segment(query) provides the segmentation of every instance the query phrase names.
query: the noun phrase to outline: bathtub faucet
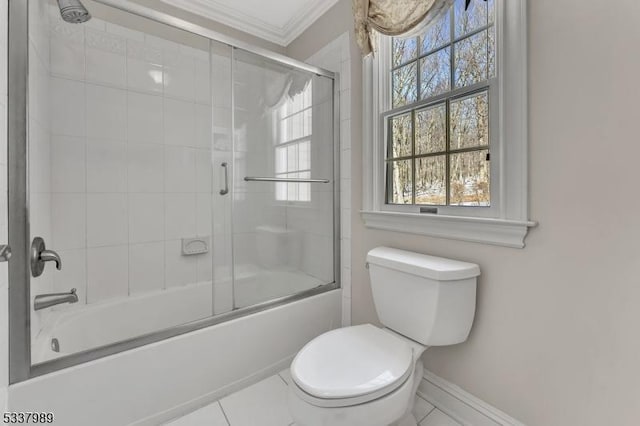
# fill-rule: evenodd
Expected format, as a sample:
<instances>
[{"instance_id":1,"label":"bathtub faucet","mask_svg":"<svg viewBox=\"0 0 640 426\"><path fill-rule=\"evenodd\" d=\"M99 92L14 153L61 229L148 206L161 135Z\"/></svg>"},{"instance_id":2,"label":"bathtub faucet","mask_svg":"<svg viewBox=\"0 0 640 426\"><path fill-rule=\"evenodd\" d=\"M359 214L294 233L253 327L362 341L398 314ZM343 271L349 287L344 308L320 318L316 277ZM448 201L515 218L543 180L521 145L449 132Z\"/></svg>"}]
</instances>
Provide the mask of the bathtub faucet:
<instances>
[{"instance_id":1,"label":"bathtub faucet","mask_svg":"<svg viewBox=\"0 0 640 426\"><path fill-rule=\"evenodd\" d=\"M76 289L74 288L68 293L56 293L36 295L34 301L34 309L39 310L43 309L60 304L65 303L74 303L78 302L78 297L76 293Z\"/></svg>"}]
</instances>

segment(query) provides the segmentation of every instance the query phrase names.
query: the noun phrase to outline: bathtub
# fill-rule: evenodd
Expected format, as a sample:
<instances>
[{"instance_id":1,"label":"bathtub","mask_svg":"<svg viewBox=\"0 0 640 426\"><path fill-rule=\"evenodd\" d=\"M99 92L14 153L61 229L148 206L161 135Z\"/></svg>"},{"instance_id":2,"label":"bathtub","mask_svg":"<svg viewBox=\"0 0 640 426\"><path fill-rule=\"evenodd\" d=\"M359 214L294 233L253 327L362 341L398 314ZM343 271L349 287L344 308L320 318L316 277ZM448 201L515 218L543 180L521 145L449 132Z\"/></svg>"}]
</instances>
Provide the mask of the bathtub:
<instances>
[{"instance_id":1,"label":"bathtub","mask_svg":"<svg viewBox=\"0 0 640 426\"><path fill-rule=\"evenodd\" d=\"M35 364L59 357L88 350L201 319L212 316L212 282L203 282L194 284L117 299L85 305L69 305L52 312L41 332L37 335L32 347L32 359ZM54 351L52 347L53 338L57 341L58 351Z\"/></svg>"},{"instance_id":2,"label":"bathtub","mask_svg":"<svg viewBox=\"0 0 640 426\"><path fill-rule=\"evenodd\" d=\"M303 345L317 336L341 325L341 289L336 289L289 303L146 345L36 377L9 387L8 406L9 411L42 411L55 413L56 424L68 426L82 426L157 425L193 410L285 368ZM54 335L59 336L61 351L81 348L95 335L108 339L121 338L112 323L99 321L110 308L129 314L138 303L145 304L144 296L115 307L116 303L108 302L98 307L83 307L60 314L50 332L42 333L44 343ZM155 315L152 321L140 316L140 324L134 324L139 332L145 327L161 325L164 320ZM169 303L165 310L182 315L189 314ZM131 325L126 318L117 318L117 323ZM177 291L174 297L192 297ZM192 315L197 316L204 313L193 310Z\"/></svg>"},{"instance_id":3,"label":"bathtub","mask_svg":"<svg viewBox=\"0 0 640 426\"><path fill-rule=\"evenodd\" d=\"M233 295L220 292L213 293L212 282L203 282L85 305L65 305L50 314L43 329L36 337L32 347L32 362L38 363L122 341L202 319L231 310L235 299L235 308L243 308L267 301L290 295L322 285L322 281L299 271L275 270L266 270L254 265L242 265L237 272ZM229 298L228 303L213 304L215 296ZM216 283L216 287L231 286L231 281ZM214 306L222 306L222 308L214 312Z\"/></svg>"}]
</instances>

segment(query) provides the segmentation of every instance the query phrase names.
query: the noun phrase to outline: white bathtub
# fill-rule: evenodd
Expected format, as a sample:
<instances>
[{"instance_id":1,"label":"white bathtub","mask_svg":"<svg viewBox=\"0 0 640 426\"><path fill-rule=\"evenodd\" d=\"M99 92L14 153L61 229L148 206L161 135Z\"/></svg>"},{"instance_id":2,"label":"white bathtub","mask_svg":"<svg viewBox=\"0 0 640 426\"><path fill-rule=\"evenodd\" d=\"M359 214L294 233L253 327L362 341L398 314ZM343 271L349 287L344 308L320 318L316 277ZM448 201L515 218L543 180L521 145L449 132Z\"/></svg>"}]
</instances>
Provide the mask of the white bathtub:
<instances>
[{"instance_id":1,"label":"white bathtub","mask_svg":"<svg viewBox=\"0 0 640 426\"><path fill-rule=\"evenodd\" d=\"M210 317L212 313L212 282L202 282L184 286L86 305L70 305L51 314L42 330L37 336L32 347L32 359L34 363L43 362L54 358L88 350L201 319ZM55 338L59 343L59 352L53 351L51 342Z\"/></svg>"},{"instance_id":2,"label":"white bathtub","mask_svg":"<svg viewBox=\"0 0 640 426\"><path fill-rule=\"evenodd\" d=\"M56 423L67 426L83 426L156 425L208 403L284 368L303 345L320 334L341 325L341 290L338 289L209 327L58 371L10 386L8 406L9 411L50 411L55 413ZM72 342L81 326L90 334L114 336L99 329L110 327L110 323L100 323L97 319L103 314L88 315L89 308L78 309L73 320L73 314L59 316L58 332L66 326L68 343L63 336L60 341L61 349L81 346L82 339ZM103 309L130 309L123 307L116 308L105 302Z\"/></svg>"},{"instance_id":3,"label":"white bathtub","mask_svg":"<svg viewBox=\"0 0 640 426\"><path fill-rule=\"evenodd\" d=\"M50 314L45 325L34 341L32 347L32 363L39 363L63 356L88 350L213 316L215 297L235 297L235 308L242 308L293 294L322 285L322 281L298 271L270 271L251 265L242 265L237 271L233 296L218 292L213 294L211 282L204 282L85 305L66 305ZM229 305L215 314L230 311L233 303L231 299L227 303L215 305ZM57 340L58 352L52 349L52 339ZM230 281L215 286L232 286Z\"/></svg>"}]
</instances>

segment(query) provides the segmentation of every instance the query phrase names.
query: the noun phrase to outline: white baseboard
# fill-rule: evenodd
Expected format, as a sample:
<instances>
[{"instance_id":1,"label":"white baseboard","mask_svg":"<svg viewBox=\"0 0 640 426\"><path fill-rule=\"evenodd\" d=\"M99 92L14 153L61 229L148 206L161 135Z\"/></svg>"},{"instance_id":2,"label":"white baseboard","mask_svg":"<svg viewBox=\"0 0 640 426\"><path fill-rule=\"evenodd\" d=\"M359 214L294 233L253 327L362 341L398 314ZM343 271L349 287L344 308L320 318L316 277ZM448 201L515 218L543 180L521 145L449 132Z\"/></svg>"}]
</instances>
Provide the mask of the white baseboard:
<instances>
[{"instance_id":1,"label":"white baseboard","mask_svg":"<svg viewBox=\"0 0 640 426\"><path fill-rule=\"evenodd\" d=\"M474 396L448 381L426 370L425 369L423 378L418 389L418 394L431 403L437 408L465 426L525 426L523 423L511 417L505 413Z\"/></svg>"},{"instance_id":2,"label":"white baseboard","mask_svg":"<svg viewBox=\"0 0 640 426\"><path fill-rule=\"evenodd\" d=\"M185 415L210 404L230 394L245 388L273 375L278 373L289 366L293 359L293 355L238 381L189 401L138 421L134 422L129 426L156 426L170 421L174 419Z\"/></svg>"}]
</instances>

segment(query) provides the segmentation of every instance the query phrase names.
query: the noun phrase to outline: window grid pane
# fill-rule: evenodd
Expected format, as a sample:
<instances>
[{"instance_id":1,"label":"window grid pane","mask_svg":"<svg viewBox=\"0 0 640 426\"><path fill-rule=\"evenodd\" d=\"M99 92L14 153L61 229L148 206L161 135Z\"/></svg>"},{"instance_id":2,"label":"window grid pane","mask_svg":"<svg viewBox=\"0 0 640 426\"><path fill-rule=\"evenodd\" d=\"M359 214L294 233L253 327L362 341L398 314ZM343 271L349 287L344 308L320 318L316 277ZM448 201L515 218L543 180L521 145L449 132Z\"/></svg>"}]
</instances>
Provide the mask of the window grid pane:
<instances>
[{"instance_id":1,"label":"window grid pane","mask_svg":"<svg viewBox=\"0 0 640 426\"><path fill-rule=\"evenodd\" d=\"M446 103L440 104L416 111L415 136L416 140L415 153L416 155L442 152L446 151L447 130Z\"/></svg>"},{"instance_id":2,"label":"window grid pane","mask_svg":"<svg viewBox=\"0 0 640 426\"><path fill-rule=\"evenodd\" d=\"M417 109L389 118L387 157L387 204L397 204L471 206L490 206L489 140L488 89L478 93L448 98L437 104ZM416 38L392 40L392 107L396 108L443 95L455 89L473 86L496 76L495 17L495 0L472 0L468 12L464 10L464 0L456 0L449 13L445 15L423 35Z\"/></svg>"},{"instance_id":3,"label":"window grid pane","mask_svg":"<svg viewBox=\"0 0 640 426\"><path fill-rule=\"evenodd\" d=\"M450 91L451 89L450 77L451 57L450 51L452 47L448 46L420 59L420 87L421 99L425 99L434 96Z\"/></svg>"},{"instance_id":4,"label":"window grid pane","mask_svg":"<svg viewBox=\"0 0 640 426\"><path fill-rule=\"evenodd\" d=\"M392 81L393 91L393 108L410 104L416 102L418 98L418 87L417 62L411 62L393 71Z\"/></svg>"},{"instance_id":5,"label":"window grid pane","mask_svg":"<svg viewBox=\"0 0 640 426\"><path fill-rule=\"evenodd\" d=\"M413 160L399 160L397 161L389 161L387 164L387 176L388 182L387 186L388 190L387 199L387 204L413 204Z\"/></svg>"},{"instance_id":6,"label":"window grid pane","mask_svg":"<svg viewBox=\"0 0 640 426\"><path fill-rule=\"evenodd\" d=\"M413 135L412 114L404 114L390 118L390 134L389 139L390 141L388 153L388 158L398 158L412 156Z\"/></svg>"}]
</instances>

